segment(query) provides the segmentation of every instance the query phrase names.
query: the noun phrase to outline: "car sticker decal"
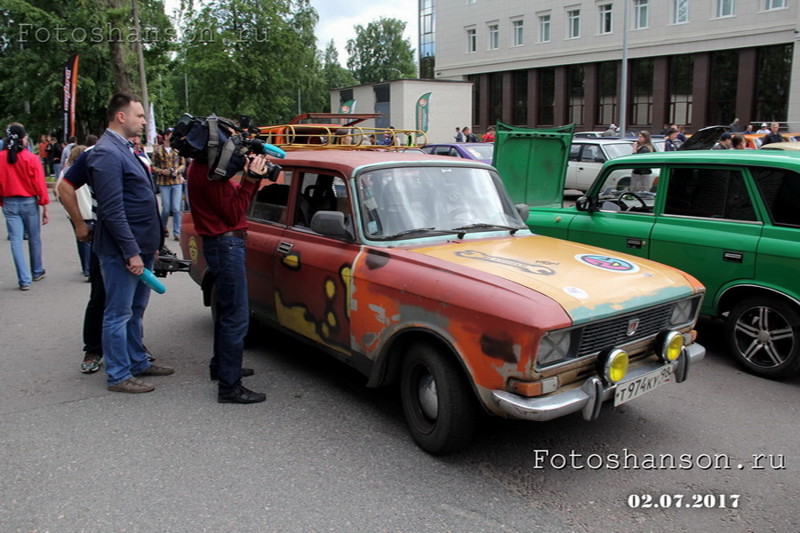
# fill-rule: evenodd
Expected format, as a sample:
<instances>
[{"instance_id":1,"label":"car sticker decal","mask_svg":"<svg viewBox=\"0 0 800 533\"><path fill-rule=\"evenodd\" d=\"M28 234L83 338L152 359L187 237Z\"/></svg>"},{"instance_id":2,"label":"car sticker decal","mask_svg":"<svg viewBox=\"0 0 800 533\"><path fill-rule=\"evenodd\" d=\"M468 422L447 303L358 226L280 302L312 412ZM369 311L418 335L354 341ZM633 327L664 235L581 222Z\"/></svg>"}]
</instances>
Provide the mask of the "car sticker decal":
<instances>
[{"instance_id":1,"label":"car sticker decal","mask_svg":"<svg viewBox=\"0 0 800 533\"><path fill-rule=\"evenodd\" d=\"M542 275L553 275L557 271L545 265L556 265L559 264L547 261L537 261L534 263L528 263L513 259L496 256L491 256L479 251L472 250L456 251L455 254L457 256L471 259L475 259L508 266L531 274Z\"/></svg>"},{"instance_id":2,"label":"car sticker decal","mask_svg":"<svg viewBox=\"0 0 800 533\"><path fill-rule=\"evenodd\" d=\"M623 273L627 274L631 273L635 273L639 271L639 266L633 263L616 257L597 254L579 254L574 257L578 261L592 267L613 272Z\"/></svg>"}]
</instances>

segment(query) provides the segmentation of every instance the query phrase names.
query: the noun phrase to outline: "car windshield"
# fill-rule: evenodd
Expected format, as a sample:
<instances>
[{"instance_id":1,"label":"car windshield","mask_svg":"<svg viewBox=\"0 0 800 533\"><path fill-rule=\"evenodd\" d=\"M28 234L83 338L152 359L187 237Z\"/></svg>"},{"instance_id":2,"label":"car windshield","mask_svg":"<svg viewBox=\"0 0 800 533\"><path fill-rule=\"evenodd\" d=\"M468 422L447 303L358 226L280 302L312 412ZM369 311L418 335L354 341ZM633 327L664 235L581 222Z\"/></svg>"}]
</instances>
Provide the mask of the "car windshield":
<instances>
[{"instance_id":1,"label":"car windshield","mask_svg":"<svg viewBox=\"0 0 800 533\"><path fill-rule=\"evenodd\" d=\"M508 229L522 229L526 227L503 188L498 177L487 169L462 167L429 166L384 169L362 173L358 178L357 184L365 235L370 239L385 240L422 237L446 233L462 233Z\"/></svg>"},{"instance_id":2,"label":"car windshield","mask_svg":"<svg viewBox=\"0 0 800 533\"><path fill-rule=\"evenodd\" d=\"M603 145L604 147L609 159L612 159L626 155L631 155L633 151L632 143L611 143Z\"/></svg>"},{"instance_id":3,"label":"car windshield","mask_svg":"<svg viewBox=\"0 0 800 533\"><path fill-rule=\"evenodd\" d=\"M463 146L463 149L471 155L473 159L487 160L491 160L493 158L494 144L490 143L486 143L486 144Z\"/></svg>"}]
</instances>

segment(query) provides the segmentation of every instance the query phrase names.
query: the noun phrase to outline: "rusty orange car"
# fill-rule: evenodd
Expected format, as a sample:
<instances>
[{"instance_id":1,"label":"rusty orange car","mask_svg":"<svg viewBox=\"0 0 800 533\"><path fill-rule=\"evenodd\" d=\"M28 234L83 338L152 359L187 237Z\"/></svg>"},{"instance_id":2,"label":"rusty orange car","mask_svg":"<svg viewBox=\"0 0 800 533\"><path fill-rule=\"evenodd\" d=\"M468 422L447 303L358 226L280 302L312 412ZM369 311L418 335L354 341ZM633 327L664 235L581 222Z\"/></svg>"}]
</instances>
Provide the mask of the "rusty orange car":
<instances>
[{"instance_id":1,"label":"rusty orange car","mask_svg":"<svg viewBox=\"0 0 800 533\"><path fill-rule=\"evenodd\" d=\"M525 225L527 206L513 205L495 168L480 162L433 155L383 151L292 151L279 162L283 169L282 181L262 187L250 208L246 244L250 310L254 320L292 334L362 372L371 387L398 383L405 417L413 440L428 453L443 454L468 444L480 413L541 422L579 412L588 420L596 419L605 405L619 406L668 384L685 381L689 368L703 358L706 350L695 341L694 327L705 289L693 276L645 259L534 234ZM181 244L184 256L192 260L191 276L201 286L205 304L213 306L214 284L202 256L202 242L188 213L184 218Z\"/></svg>"}]
</instances>

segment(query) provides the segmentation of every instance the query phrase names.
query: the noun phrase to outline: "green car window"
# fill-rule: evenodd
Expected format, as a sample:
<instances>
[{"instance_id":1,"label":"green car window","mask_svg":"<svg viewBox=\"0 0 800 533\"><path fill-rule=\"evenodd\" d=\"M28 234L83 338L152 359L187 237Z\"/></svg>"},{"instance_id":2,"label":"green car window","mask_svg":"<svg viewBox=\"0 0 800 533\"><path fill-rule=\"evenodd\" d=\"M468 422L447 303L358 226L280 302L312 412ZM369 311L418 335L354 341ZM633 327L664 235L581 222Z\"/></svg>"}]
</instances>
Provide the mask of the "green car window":
<instances>
[{"instance_id":1,"label":"green car window","mask_svg":"<svg viewBox=\"0 0 800 533\"><path fill-rule=\"evenodd\" d=\"M744 179L741 171L736 169L688 168L673 168L670 173L665 210L665 214L721 219L751 221L757 220L751 199L745 186Z\"/></svg>"},{"instance_id":2,"label":"green car window","mask_svg":"<svg viewBox=\"0 0 800 533\"><path fill-rule=\"evenodd\" d=\"M774 225L800 227L800 174L791 170L765 167L751 167L750 171L755 179L764 202L767 206Z\"/></svg>"}]
</instances>

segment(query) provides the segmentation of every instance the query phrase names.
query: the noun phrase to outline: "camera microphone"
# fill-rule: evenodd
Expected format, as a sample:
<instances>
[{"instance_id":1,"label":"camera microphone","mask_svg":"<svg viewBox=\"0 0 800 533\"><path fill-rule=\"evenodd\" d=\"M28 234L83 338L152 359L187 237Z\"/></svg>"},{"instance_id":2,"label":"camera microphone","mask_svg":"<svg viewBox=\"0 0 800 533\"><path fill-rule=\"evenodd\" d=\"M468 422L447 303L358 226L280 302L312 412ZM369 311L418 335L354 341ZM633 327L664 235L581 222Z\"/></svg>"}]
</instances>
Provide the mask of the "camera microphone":
<instances>
[{"instance_id":1,"label":"camera microphone","mask_svg":"<svg viewBox=\"0 0 800 533\"><path fill-rule=\"evenodd\" d=\"M262 143L262 152L270 156L282 159L286 157L286 152L280 148L271 144L267 143Z\"/></svg>"}]
</instances>

